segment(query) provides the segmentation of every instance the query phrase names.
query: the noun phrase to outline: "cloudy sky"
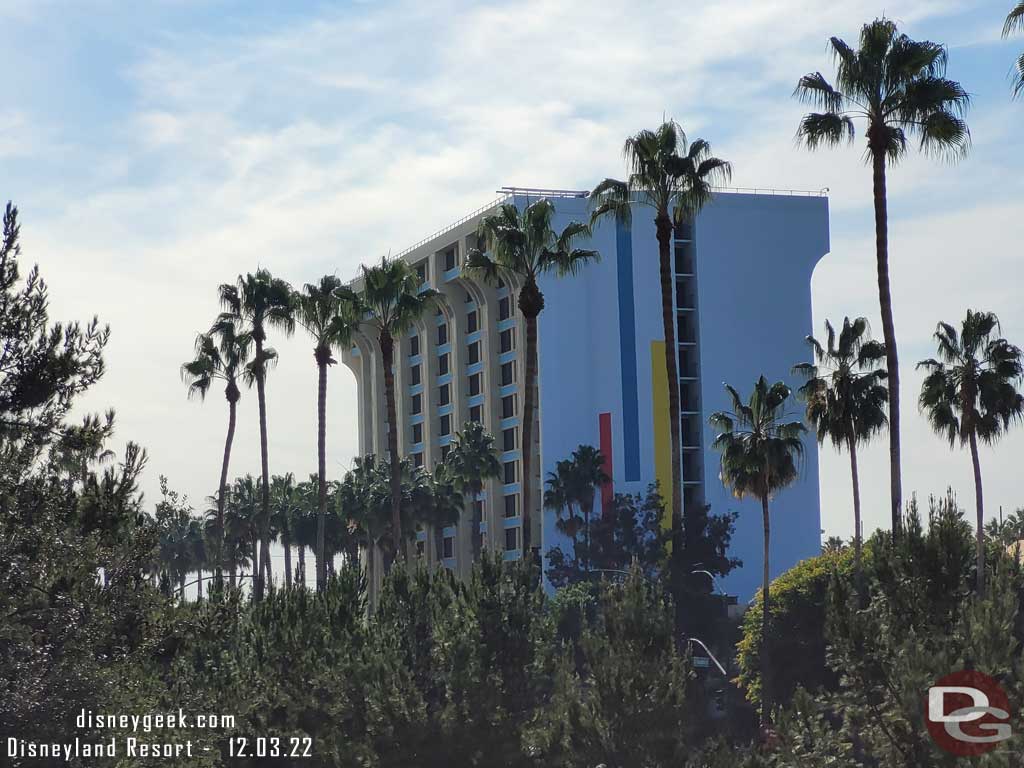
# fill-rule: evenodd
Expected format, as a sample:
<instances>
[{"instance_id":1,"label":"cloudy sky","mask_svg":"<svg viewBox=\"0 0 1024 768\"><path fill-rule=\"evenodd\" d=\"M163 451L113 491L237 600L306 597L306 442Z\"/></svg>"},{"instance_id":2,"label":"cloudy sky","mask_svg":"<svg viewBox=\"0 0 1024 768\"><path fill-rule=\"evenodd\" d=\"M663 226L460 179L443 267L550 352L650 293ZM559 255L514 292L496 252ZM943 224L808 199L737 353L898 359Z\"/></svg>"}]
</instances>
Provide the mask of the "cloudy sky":
<instances>
[{"instance_id":1,"label":"cloudy sky","mask_svg":"<svg viewBox=\"0 0 1024 768\"><path fill-rule=\"evenodd\" d=\"M890 235L896 324L904 367L904 488L924 496L952 485L966 504L973 500L969 457L932 436L914 406L921 380L911 363L932 354L931 334L938 319L959 320L968 307L995 310L1009 339L1024 344L1024 309L1020 297L1024 198L1024 103L1011 101L1007 74L1024 41L998 39L1010 1L898 0L889 3L805 0L611 3L571 0L467 4L452 2L351 3L166 0L151 2L0 0L0 66L6 74L0 99L0 194L21 206L25 260L40 262L51 287L55 317L84 319L95 313L113 326L108 375L89 397L88 409L118 408L118 440L140 440L152 456L145 487L152 500L160 473L199 504L216 485L226 414L221 397L188 403L177 370L216 311L215 285L259 264L299 285L329 271L350 277L360 262L404 247L492 199L500 185L583 188L619 171L622 138L669 115L734 163L736 186L831 190L832 250L814 274L815 323L866 313L878 335L869 171L861 163L862 146L812 155L793 146L801 108L790 96L798 76L817 69L832 74L825 43L831 34L854 40L861 24L885 12L912 36L943 41L951 47L949 73L972 93L973 153L957 166L912 156L890 175ZM315 461L315 373L308 340L275 340L282 358L269 383L272 471L307 475ZM1024 504L1019 476L1024 427L982 456L989 514ZM354 381L340 365L331 378L329 461L340 472L355 452ZM848 460L827 449L822 452L822 523L830 535L852 533ZM888 523L886 443L882 439L861 459L866 528ZM243 398L233 469L238 473L259 468L254 396Z\"/></svg>"}]
</instances>

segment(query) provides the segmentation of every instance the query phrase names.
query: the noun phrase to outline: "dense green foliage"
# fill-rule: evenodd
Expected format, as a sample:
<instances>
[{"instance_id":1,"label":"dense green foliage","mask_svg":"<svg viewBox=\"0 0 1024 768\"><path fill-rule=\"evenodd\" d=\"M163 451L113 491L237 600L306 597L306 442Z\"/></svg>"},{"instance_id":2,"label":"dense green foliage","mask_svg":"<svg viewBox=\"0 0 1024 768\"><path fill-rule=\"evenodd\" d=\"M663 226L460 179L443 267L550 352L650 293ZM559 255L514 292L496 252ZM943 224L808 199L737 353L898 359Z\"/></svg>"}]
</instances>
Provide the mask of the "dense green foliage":
<instances>
[{"instance_id":1,"label":"dense green foliage","mask_svg":"<svg viewBox=\"0 0 1024 768\"><path fill-rule=\"evenodd\" d=\"M833 578L849 576L852 568L852 550L848 548L842 552L825 554L805 560L772 581L770 630L774 636L770 647L771 663L774 673L772 694L775 704L788 705L797 686L813 691L833 688L839 676L827 667L825 627L827 595ZM762 605L760 591L743 617L743 636L737 647L738 683L752 704L761 704Z\"/></svg>"}]
</instances>

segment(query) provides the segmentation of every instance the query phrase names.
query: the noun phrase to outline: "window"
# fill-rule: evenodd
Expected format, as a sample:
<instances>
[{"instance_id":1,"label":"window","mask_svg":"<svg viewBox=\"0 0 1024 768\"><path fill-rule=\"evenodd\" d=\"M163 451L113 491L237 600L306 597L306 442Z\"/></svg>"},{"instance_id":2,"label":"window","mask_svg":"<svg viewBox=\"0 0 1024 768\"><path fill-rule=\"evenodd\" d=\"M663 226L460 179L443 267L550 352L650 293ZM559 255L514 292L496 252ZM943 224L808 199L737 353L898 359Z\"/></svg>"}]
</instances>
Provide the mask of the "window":
<instances>
[{"instance_id":1,"label":"window","mask_svg":"<svg viewBox=\"0 0 1024 768\"><path fill-rule=\"evenodd\" d=\"M475 405L470 407L469 412L469 421L476 423L482 423L482 405Z\"/></svg>"},{"instance_id":2,"label":"window","mask_svg":"<svg viewBox=\"0 0 1024 768\"><path fill-rule=\"evenodd\" d=\"M409 340L409 356L415 356L420 354L419 342L419 338L418 334L416 335L412 335Z\"/></svg>"},{"instance_id":3,"label":"window","mask_svg":"<svg viewBox=\"0 0 1024 768\"><path fill-rule=\"evenodd\" d=\"M505 330L500 333L500 352L504 353L512 351L515 349L515 330L510 328Z\"/></svg>"},{"instance_id":4,"label":"window","mask_svg":"<svg viewBox=\"0 0 1024 768\"><path fill-rule=\"evenodd\" d=\"M442 462L446 461L450 452L452 448L451 444L446 444L441 447L440 453L441 461Z\"/></svg>"},{"instance_id":5,"label":"window","mask_svg":"<svg viewBox=\"0 0 1024 768\"><path fill-rule=\"evenodd\" d=\"M504 512L505 518L515 518L518 514L518 496L514 494L504 496Z\"/></svg>"},{"instance_id":6,"label":"window","mask_svg":"<svg viewBox=\"0 0 1024 768\"><path fill-rule=\"evenodd\" d=\"M456 246L453 246L444 252L444 267L445 271L449 271L455 268L457 264L457 250Z\"/></svg>"},{"instance_id":7,"label":"window","mask_svg":"<svg viewBox=\"0 0 1024 768\"><path fill-rule=\"evenodd\" d=\"M468 365L477 364L480 360L480 355L481 351L480 346L480 342L476 341L468 346Z\"/></svg>"},{"instance_id":8,"label":"window","mask_svg":"<svg viewBox=\"0 0 1024 768\"><path fill-rule=\"evenodd\" d=\"M478 372L469 377L469 395L472 396L479 395L481 391L482 378L482 374Z\"/></svg>"},{"instance_id":9,"label":"window","mask_svg":"<svg viewBox=\"0 0 1024 768\"><path fill-rule=\"evenodd\" d=\"M415 467L422 467L424 462L423 452L413 453L411 457Z\"/></svg>"},{"instance_id":10,"label":"window","mask_svg":"<svg viewBox=\"0 0 1024 768\"><path fill-rule=\"evenodd\" d=\"M416 271L419 277L421 283L427 282L427 264L425 260L416 265Z\"/></svg>"},{"instance_id":11,"label":"window","mask_svg":"<svg viewBox=\"0 0 1024 768\"><path fill-rule=\"evenodd\" d=\"M445 375L449 373L449 353L444 353L439 357L438 366L438 375L441 376Z\"/></svg>"},{"instance_id":12,"label":"window","mask_svg":"<svg viewBox=\"0 0 1024 768\"><path fill-rule=\"evenodd\" d=\"M498 320L508 320L511 316L511 303L509 295L499 299L499 307Z\"/></svg>"},{"instance_id":13,"label":"window","mask_svg":"<svg viewBox=\"0 0 1024 768\"><path fill-rule=\"evenodd\" d=\"M446 384L439 386L439 405L443 406L450 403L450 385L446 383Z\"/></svg>"},{"instance_id":14,"label":"window","mask_svg":"<svg viewBox=\"0 0 1024 768\"><path fill-rule=\"evenodd\" d=\"M511 361L504 363L501 367L501 385L506 386L515 383L515 361Z\"/></svg>"},{"instance_id":15,"label":"window","mask_svg":"<svg viewBox=\"0 0 1024 768\"><path fill-rule=\"evenodd\" d=\"M502 419L515 417L516 413L516 395L514 394L503 397L501 402L502 408Z\"/></svg>"},{"instance_id":16,"label":"window","mask_svg":"<svg viewBox=\"0 0 1024 768\"><path fill-rule=\"evenodd\" d=\"M479 316L477 311L473 310L467 314L467 333L472 333L478 330L479 326Z\"/></svg>"},{"instance_id":17,"label":"window","mask_svg":"<svg viewBox=\"0 0 1024 768\"><path fill-rule=\"evenodd\" d=\"M511 484L517 482L517 462L513 460L504 463L503 472L503 482L506 484Z\"/></svg>"},{"instance_id":18,"label":"window","mask_svg":"<svg viewBox=\"0 0 1024 768\"><path fill-rule=\"evenodd\" d=\"M448 343L448 328L447 324L440 324L437 329L438 346L442 346Z\"/></svg>"},{"instance_id":19,"label":"window","mask_svg":"<svg viewBox=\"0 0 1024 768\"><path fill-rule=\"evenodd\" d=\"M473 521L478 524L484 521L484 504L483 500L476 500L473 505L474 515Z\"/></svg>"},{"instance_id":20,"label":"window","mask_svg":"<svg viewBox=\"0 0 1024 768\"><path fill-rule=\"evenodd\" d=\"M454 556L454 536L447 536L443 538L442 551L442 555L444 559L452 559Z\"/></svg>"},{"instance_id":21,"label":"window","mask_svg":"<svg viewBox=\"0 0 1024 768\"><path fill-rule=\"evenodd\" d=\"M519 550L519 539L518 535L519 529L518 527L505 528L505 552L511 552Z\"/></svg>"},{"instance_id":22,"label":"window","mask_svg":"<svg viewBox=\"0 0 1024 768\"><path fill-rule=\"evenodd\" d=\"M421 366L417 364L411 367L410 373L410 377L411 385L415 386L421 383Z\"/></svg>"},{"instance_id":23,"label":"window","mask_svg":"<svg viewBox=\"0 0 1024 768\"><path fill-rule=\"evenodd\" d=\"M451 434L451 414L445 414L440 417L440 436L446 436Z\"/></svg>"},{"instance_id":24,"label":"window","mask_svg":"<svg viewBox=\"0 0 1024 768\"><path fill-rule=\"evenodd\" d=\"M412 443L415 444L421 443L423 440L423 425L421 421L412 425Z\"/></svg>"},{"instance_id":25,"label":"window","mask_svg":"<svg viewBox=\"0 0 1024 768\"><path fill-rule=\"evenodd\" d=\"M414 415L420 414L422 411L422 394L418 393L413 395L411 401L411 414Z\"/></svg>"},{"instance_id":26,"label":"window","mask_svg":"<svg viewBox=\"0 0 1024 768\"><path fill-rule=\"evenodd\" d=\"M516 449L516 427L504 429L502 434L503 446L503 451L512 451Z\"/></svg>"}]
</instances>

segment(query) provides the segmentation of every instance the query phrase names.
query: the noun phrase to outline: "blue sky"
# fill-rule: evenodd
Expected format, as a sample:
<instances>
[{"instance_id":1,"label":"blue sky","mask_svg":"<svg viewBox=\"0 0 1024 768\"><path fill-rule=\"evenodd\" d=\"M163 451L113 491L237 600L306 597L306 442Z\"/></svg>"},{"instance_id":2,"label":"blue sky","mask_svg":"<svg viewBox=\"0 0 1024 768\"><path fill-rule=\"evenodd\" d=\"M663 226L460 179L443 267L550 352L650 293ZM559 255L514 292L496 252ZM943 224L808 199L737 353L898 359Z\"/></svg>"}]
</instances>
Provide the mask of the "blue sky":
<instances>
[{"instance_id":1,"label":"blue sky","mask_svg":"<svg viewBox=\"0 0 1024 768\"><path fill-rule=\"evenodd\" d=\"M932 354L930 336L937 320L959 321L968 307L997 311L1009 339L1024 345L1024 313L1020 299L1024 103L1011 101L1008 71L1024 41L998 39L1010 1L904 0L895 3L711 2L695 7L660 1L626 5L594 2L275 3L166 0L142 4L0 0L0 64L7 75L0 103L0 194L21 206L25 259L41 263L57 317L99 316L113 326L108 375L89 397L88 409L118 406L119 438L143 441L152 456L145 487L152 498L161 472L198 504L216 486L225 417L220 397L188 404L176 370L216 311L215 285L260 263L298 285L328 271L351 276L359 263L403 247L488 201L500 185L581 188L621 171L621 139L668 114L734 164L736 186L830 190L833 247L814 277L815 324L865 314L878 334L869 171L861 162L862 146L811 154L794 147L793 135L803 108L790 97L798 76L817 69L832 74L825 43L831 34L853 41L861 24L885 12L913 36L950 45L949 73L972 93L972 155L956 166L913 155L889 176L892 276L904 379L905 488L925 496L952 485L971 508L970 458L933 437L914 407L920 382L912 363ZM276 341L282 359L269 384L273 471L310 472L315 454L313 361L305 338ZM1017 473L1024 445L1024 427L981 455L989 514L1024 504ZM342 366L331 375L330 462L339 474L356 450L353 380ZM830 534L852 532L848 459L822 449L823 525ZM866 528L888 522L885 439L861 457ZM233 468L236 474L258 468L254 397L244 397Z\"/></svg>"}]
</instances>

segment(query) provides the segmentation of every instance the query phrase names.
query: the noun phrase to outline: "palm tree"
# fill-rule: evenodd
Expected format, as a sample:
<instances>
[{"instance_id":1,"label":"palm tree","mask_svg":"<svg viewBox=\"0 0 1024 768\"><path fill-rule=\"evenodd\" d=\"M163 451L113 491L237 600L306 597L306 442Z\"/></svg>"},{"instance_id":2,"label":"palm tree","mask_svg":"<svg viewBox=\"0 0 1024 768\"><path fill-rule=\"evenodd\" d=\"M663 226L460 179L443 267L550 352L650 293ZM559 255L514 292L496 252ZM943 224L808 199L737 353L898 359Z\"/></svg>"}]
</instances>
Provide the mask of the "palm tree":
<instances>
[{"instance_id":1,"label":"palm tree","mask_svg":"<svg viewBox=\"0 0 1024 768\"><path fill-rule=\"evenodd\" d=\"M296 321L307 330L314 340L314 357L318 370L318 517L316 547L318 551L317 591L323 591L326 584L326 559L324 553L327 512L326 444L327 368L337 362L332 353L336 350L351 344L352 335L358 328L361 317L357 298L336 276L326 275L316 284L306 284L301 293L296 293L294 300Z\"/></svg>"},{"instance_id":2,"label":"palm tree","mask_svg":"<svg viewBox=\"0 0 1024 768\"><path fill-rule=\"evenodd\" d=\"M475 503L487 480L498 478L501 474L501 466L494 443L494 437L486 431L482 424L475 422L467 422L460 431L456 432L446 459L446 463L464 492L470 496L471 502L469 512L471 516L475 515ZM471 517L472 550L475 561L479 558L481 546L480 523L475 522L475 517Z\"/></svg>"},{"instance_id":3,"label":"palm tree","mask_svg":"<svg viewBox=\"0 0 1024 768\"><path fill-rule=\"evenodd\" d=\"M857 51L836 36L829 39L837 70L835 88L819 71L802 76L794 93L800 100L823 110L804 116L796 137L811 150L854 140L854 120L862 117L866 121L867 157L872 163L878 291L888 372L891 506L893 532L900 530L902 510L899 368L889 275L886 173L888 163L897 163L906 153L909 139L916 138L922 150L958 157L966 153L971 139L964 117L970 98L958 82L945 78L947 55L945 45L928 41L915 41L898 31L895 23L883 17L863 26Z\"/></svg>"},{"instance_id":4,"label":"palm tree","mask_svg":"<svg viewBox=\"0 0 1024 768\"><path fill-rule=\"evenodd\" d=\"M271 526L280 538L284 553L285 581L287 587L292 587L292 562L291 558L292 548L299 511L303 501L300 497L298 488L295 483L293 474L289 472L282 476L274 475L271 482L272 516Z\"/></svg>"},{"instance_id":5,"label":"palm tree","mask_svg":"<svg viewBox=\"0 0 1024 768\"><path fill-rule=\"evenodd\" d=\"M1021 0L1010 12L1006 18L1002 32L1004 38L1015 32L1024 31L1024 0ZM1022 53L1015 62L1013 80L1015 97L1024 92L1024 53Z\"/></svg>"},{"instance_id":6,"label":"palm tree","mask_svg":"<svg viewBox=\"0 0 1024 768\"><path fill-rule=\"evenodd\" d=\"M555 209L550 200L542 199L526 206L522 214L513 202L501 205L497 213L482 218L478 230L487 250L473 249L468 253L464 269L469 277L477 276L493 284L504 277L509 282L519 281L520 285L517 303L526 325L526 351L522 435L522 524L524 560L532 550L532 481L533 435L537 369L537 318L544 307L544 297L537 282L541 275L554 273L559 276L576 275L583 266L600 258L597 251L575 248L574 244L581 238L590 238L590 227L574 220L557 233L553 227Z\"/></svg>"},{"instance_id":7,"label":"palm tree","mask_svg":"<svg viewBox=\"0 0 1024 768\"><path fill-rule=\"evenodd\" d=\"M443 566L443 533L445 528L457 524L464 510L464 495L460 492L458 479L449 463L441 462L436 465L432 474L428 476L428 486L430 493L430 501L424 512L425 522L429 525L434 537L435 555L439 568Z\"/></svg>"},{"instance_id":8,"label":"palm tree","mask_svg":"<svg viewBox=\"0 0 1024 768\"><path fill-rule=\"evenodd\" d=\"M191 565L196 571L197 600L201 600L203 595L203 580L202 573L208 562L208 553L206 533L202 520L190 517L188 531L188 542L191 548Z\"/></svg>"},{"instance_id":9,"label":"palm tree","mask_svg":"<svg viewBox=\"0 0 1024 768\"><path fill-rule=\"evenodd\" d=\"M402 336L434 303L438 293L430 289L420 290L420 279L410 265L402 259L383 257L379 265L371 267L362 266L361 307L378 329L378 340L382 356L388 430L387 434L390 480L391 534L393 538L393 557L402 557L401 497L401 461L398 450L398 438L394 378L394 338Z\"/></svg>"},{"instance_id":10,"label":"palm tree","mask_svg":"<svg viewBox=\"0 0 1024 768\"><path fill-rule=\"evenodd\" d=\"M289 335L295 330L291 287L285 281L273 277L266 269L259 269L255 274L239 275L236 284L222 284L219 289L221 302L227 311L222 316L222 320L248 323L255 348L255 357L245 368L246 383L256 384L259 413L262 491L262 519L267 526L270 519L269 501L270 481L268 450L265 383L268 366L278 359L275 350L264 346L269 328L277 328ZM269 529L261 533L261 557L269 564ZM263 599L264 581L258 570L255 575L255 600Z\"/></svg>"},{"instance_id":11,"label":"palm tree","mask_svg":"<svg viewBox=\"0 0 1024 768\"><path fill-rule=\"evenodd\" d=\"M548 473L543 500L545 508L554 511L556 515L556 529L572 540L574 561L578 568L578 534L584 523L582 515L575 514L579 501L576 485L576 480L573 463L569 458L556 461L555 470Z\"/></svg>"},{"instance_id":12,"label":"palm tree","mask_svg":"<svg viewBox=\"0 0 1024 768\"><path fill-rule=\"evenodd\" d=\"M317 544L319 521L317 498L319 486L317 474L310 474L309 479L298 484L296 490L299 501L295 514L294 527L294 538L297 549L297 574L299 583L305 588L306 582L306 576L305 553L307 549L313 552L315 564L318 563Z\"/></svg>"},{"instance_id":13,"label":"palm tree","mask_svg":"<svg viewBox=\"0 0 1024 768\"><path fill-rule=\"evenodd\" d=\"M589 573L591 562L591 519L596 491L611 480L603 470L605 459L599 450L593 446L581 444L572 454L571 458L578 502L584 519L585 557L584 567Z\"/></svg>"},{"instance_id":14,"label":"palm tree","mask_svg":"<svg viewBox=\"0 0 1024 768\"><path fill-rule=\"evenodd\" d=\"M866 443L887 424L885 407L888 396L886 384L887 372L878 365L885 356L885 346L870 339L867 319L861 317L851 321L847 316L837 339L833 326L826 320L826 346L811 336L806 337L815 361L794 366L794 372L802 373L808 380L798 392L805 401L807 421L815 427L819 446L829 439L837 450L848 449L850 454L855 530L854 539L856 579L861 579L862 531L857 445Z\"/></svg>"},{"instance_id":15,"label":"palm tree","mask_svg":"<svg viewBox=\"0 0 1024 768\"><path fill-rule=\"evenodd\" d=\"M250 334L241 330L240 324L235 319L220 317L208 333L198 335L195 344L195 358L181 366L181 376L188 384L188 397L198 396L202 401L215 381L220 380L225 383L225 395L229 410L228 426L223 455L217 499L217 527L222 537L225 530L224 507L230 458L236 425L237 405L241 395L237 380L243 373L249 354L252 338ZM223 586L222 544L219 539L214 539L215 576L218 587Z\"/></svg>"},{"instance_id":16,"label":"palm tree","mask_svg":"<svg viewBox=\"0 0 1024 768\"><path fill-rule=\"evenodd\" d=\"M254 588L258 582L262 569L260 560L259 541L263 527L260 521L260 511L261 481L254 479L250 474L235 480L230 492L226 512L226 538L229 543L229 547L237 552L237 565L241 567L249 566ZM233 569L230 576L234 580L235 574Z\"/></svg>"},{"instance_id":17,"label":"palm tree","mask_svg":"<svg viewBox=\"0 0 1024 768\"><path fill-rule=\"evenodd\" d=\"M845 550L847 546L846 542L841 537L835 536L830 536L822 545L821 550L823 554L837 554Z\"/></svg>"},{"instance_id":18,"label":"palm tree","mask_svg":"<svg viewBox=\"0 0 1024 768\"><path fill-rule=\"evenodd\" d=\"M985 587L984 546L984 507L978 439L990 444L996 441L1009 426L1024 415L1024 398L1015 387L1024 372L1021 350L996 334L1000 331L998 318L992 313L968 311L959 331L947 323L939 323L934 336L937 343L939 359L924 360L917 365L927 371L918 403L935 431L947 437L951 447L959 440L961 446L969 445L973 466L976 499L977 591L983 595Z\"/></svg>"},{"instance_id":19,"label":"palm tree","mask_svg":"<svg viewBox=\"0 0 1024 768\"><path fill-rule=\"evenodd\" d=\"M605 179L591 192L592 222L611 215L623 223L630 223L634 202L653 209L659 252L659 265L666 372L668 381L670 426L672 551L670 566L673 595L676 601L676 625L682 627L682 593L688 569L684 561L684 530L681 464L681 414L676 335L675 289L671 253L674 227L692 220L711 198L714 185L728 183L732 174L731 163L713 156L710 144L699 138L690 143L680 125L669 119L655 130L643 130L627 139L622 150L630 173L626 180Z\"/></svg>"},{"instance_id":20,"label":"palm tree","mask_svg":"<svg viewBox=\"0 0 1024 768\"><path fill-rule=\"evenodd\" d=\"M721 453L721 480L738 499L750 496L760 499L763 519L762 648L762 678L761 717L762 725L769 724L770 708L770 669L769 642L770 604L769 583L770 523L769 500L776 492L793 483L799 475L797 463L803 454L802 436L807 429L800 421L786 421L785 405L790 395L790 388L782 381L769 385L763 374L756 383L748 402L744 403L739 394L733 387L726 385L732 404L732 410L712 413L709 420L718 433L712 446Z\"/></svg>"}]
</instances>

